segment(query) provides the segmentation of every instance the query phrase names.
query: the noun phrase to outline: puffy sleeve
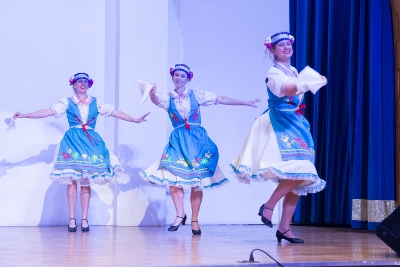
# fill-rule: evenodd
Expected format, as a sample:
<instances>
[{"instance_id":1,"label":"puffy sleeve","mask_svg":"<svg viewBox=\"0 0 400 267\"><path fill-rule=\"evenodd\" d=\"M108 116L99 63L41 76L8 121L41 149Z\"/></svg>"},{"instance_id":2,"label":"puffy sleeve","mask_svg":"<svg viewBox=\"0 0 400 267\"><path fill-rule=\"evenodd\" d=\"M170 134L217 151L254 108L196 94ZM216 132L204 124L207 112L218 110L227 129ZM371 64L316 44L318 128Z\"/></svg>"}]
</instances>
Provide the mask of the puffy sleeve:
<instances>
[{"instance_id":1,"label":"puffy sleeve","mask_svg":"<svg viewBox=\"0 0 400 267\"><path fill-rule=\"evenodd\" d=\"M219 95L209 91L205 91L198 88L197 88L193 90L195 96L198 102L201 106L205 106L214 105L218 104L219 96Z\"/></svg>"},{"instance_id":2,"label":"puffy sleeve","mask_svg":"<svg viewBox=\"0 0 400 267\"><path fill-rule=\"evenodd\" d=\"M158 105L157 106L166 110L168 110L170 101L170 98L168 94L163 93L159 92L161 93L156 93L157 98L158 97L160 104Z\"/></svg>"},{"instance_id":3,"label":"puffy sleeve","mask_svg":"<svg viewBox=\"0 0 400 267\"><path fill-rule=\"evenodd\" d=\"M114 106L111 104L104 103L104 100L100 98L97 98L97 106L99 113L103 116L104 116L108 117L113 115L116 110Z\"/></svg>"},{"instance_id":4,"label":"puffy sleeve","mask_svg":"<svg viewBox=\"0 0 400 267\"><path fill-rule=\"evenodd\" d=\"M289 76L285 74L280 70L275 67L271 67L268 72L267 75L268 82L267 83L268 88L270 89L272 93L278 97L282 97L286 95L282 92L282 88L287 84L294 84L294 82Z\"/></svg>"},{"instance_id":5,"label":"puffy sleeve","mask_svg":"<svg viewBox=\"0 0 400 267\"><path fill-rule=\"evenodd\" d=\"M323 86L327 84L326 80L322 80L321 75L316 71L307 65L300 73L298 76L297 82L296 83L298 92L303 93L309 91L310 91L314 94Z\"/></svg>"},{"instance_id":6,"label":"puffy sleeve","mask_svg":"<svg viewBox=\"0 0 400 267\"><path fill-rule=\"evenodd\" d=\"M68 103L69 103L67 98L61 98L56 104L52 104L49 109L51 113L51 115L57 118L58 118L65 114L66 111L68 107Z\"/></svg>"}]
</instances>

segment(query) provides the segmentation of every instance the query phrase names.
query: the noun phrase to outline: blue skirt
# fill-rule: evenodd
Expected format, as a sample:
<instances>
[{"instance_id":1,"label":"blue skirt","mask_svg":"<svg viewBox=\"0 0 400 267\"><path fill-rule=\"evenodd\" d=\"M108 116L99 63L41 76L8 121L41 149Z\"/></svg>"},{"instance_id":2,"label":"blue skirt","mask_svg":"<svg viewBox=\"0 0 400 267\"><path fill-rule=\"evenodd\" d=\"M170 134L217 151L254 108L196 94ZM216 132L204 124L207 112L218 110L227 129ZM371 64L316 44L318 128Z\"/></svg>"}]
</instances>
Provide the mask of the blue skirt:
<instances>
[{"instance_id":1,"label":"blue skirt","mask_svg":"<svg viewBox=\"0 0 400 267\"><path fill-rule=\"evenodd\" d=\"M201 178L213 176L219 159L218 149L214 142L209 138L205 129L200 126L194 126L192 125L188 131L185 127L176 128L170 135L169 142L166 146L161 156L159 169L164 168L176 175L186 179L190 179L196 177Z\"/></svg>"},{"instance_id":2,"label":"blue skirt","mask_svg":"<svg viewBox=\"0 0 400 267\"><path fill-rule=\"evenodd\" d=\"M86 133L82 128L70 128L65 134L60 144L58 154L57 152L53 170L49 177L54 181L57 181L61 183L71 184L72 180L76 180L80 182L81 185L102 184L112 181L117 170L122 170L119 160L114 155L110 153L100 135L92 129L88 129Z\"/></svg>"},{"instance_id":3,"label":"blue skirt","mask_svg":"<svg viewBox=\"0 0 400 267\"><path fill-rule=\"evenodd\" d=\"M199 190L218 187L228 182L219 168L218 163L219 156L218 149L214 142L209 138L207 132L203 127L195 125L191 125L189 131L184 127L175 128L169 137L169 142L164 149L160 159L150 167L140 173L144 180L154 184L166 185L185 188L188 187L193 187Z\"/></svg>"}]
</instances>

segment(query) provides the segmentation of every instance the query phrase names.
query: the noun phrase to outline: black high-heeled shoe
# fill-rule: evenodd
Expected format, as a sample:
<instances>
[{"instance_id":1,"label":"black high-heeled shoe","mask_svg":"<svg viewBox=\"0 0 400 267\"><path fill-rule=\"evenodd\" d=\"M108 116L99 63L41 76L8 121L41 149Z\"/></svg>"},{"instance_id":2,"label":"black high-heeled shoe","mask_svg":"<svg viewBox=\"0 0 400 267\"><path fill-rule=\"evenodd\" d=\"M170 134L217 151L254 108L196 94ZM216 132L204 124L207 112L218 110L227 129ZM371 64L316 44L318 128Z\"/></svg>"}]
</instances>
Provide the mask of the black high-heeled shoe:
<instances>
[{"instance_id":1,"label":"black high-heeled shoe","mask_svg":"<svg viewBox=\"0 0 400 267\"><path fill-rule=\"evenodd\" d=\"M186 218L187 220L186 213L184 217L177 216L175 217L182 218L181 224L180 222L177 226L176 224L176 226L172 225L168 228L168 231L177 231L179 227L182 223L182 225L185 225L186 220Z\"/></svg>"},{"instance_id":2,"label":"black high-heeled shoe","mask_svg":"<svg viewBox=\"0 0 400 267\"><path fill-rule=\"evenodd\" d=\"M273 226L272 222L263 216L263 211L264 209L268 209L273 211L273 209L265 207L264 208L264 204L260 207L258 215L261 216L261 221L266 225L271 228L273 227Z\"/></svg>"},{"instance_id":3,"label":"black high-heeled shoe","mask_svg":"<svg viewBox=\"0 0 400 267\"><path fill-rule=\"evenodd\" d=\"M69 222L70 220L74 220L75 222L75 227L70 227L68 223L68 232L76 232L77 226L76 227L76 222L75 218L70 218Z\"/></svg>"},{"instance_id":4,"label":"black high-heeled shoe","mask_svg":"<svg viewBox=\"0 0 400 267\"><path fill-rule=\"evenodd\" d=\"M192 234L195 235L201 235L201 230L199 227L199 230L194 230L192 227ZM197 222L198 224L198 221L193 221L190 223Z\"/></svg>"},{"instance_id":5,"label":"black high-heeled shoe","mask_svg":"<svg viewBox=\"0 0 400 267\"><path fill-rule=\"evenodd\" d=\"M304 240L297 238L290 238L285 236L284 234L288 232L289 231L291 230L288 230L283 233L281 233L278 229L276 232L276 237L279 243L280 241L281 243L281 239L284 239L290 242L291 243L304 243Z\"/></svg>"},{"instance_id":6,"label":"black high-heeled shoe","mask_svg":"<svg viewBox=\"0 0 400 267\"><path fill-rule=\"evenodd\" d=\"M86 227L81 226L81 231L83 232L87 232L91 229L89 229L89 225ZM88 223L87 219L82 219L82 222L84 220Z\"/></svg>"}]
</instances>

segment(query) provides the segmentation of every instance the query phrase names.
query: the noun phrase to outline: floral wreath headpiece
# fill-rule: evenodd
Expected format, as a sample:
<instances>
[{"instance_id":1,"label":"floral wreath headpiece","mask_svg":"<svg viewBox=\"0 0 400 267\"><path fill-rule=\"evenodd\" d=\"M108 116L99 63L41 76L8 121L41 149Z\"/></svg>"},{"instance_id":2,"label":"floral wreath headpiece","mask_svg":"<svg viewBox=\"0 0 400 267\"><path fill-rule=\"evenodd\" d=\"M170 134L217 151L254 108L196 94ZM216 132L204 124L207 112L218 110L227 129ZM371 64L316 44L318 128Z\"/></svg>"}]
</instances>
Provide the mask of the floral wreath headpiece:
<instances>
[{"instance_id":1,"label":"floral wreath headpiece","mask_svg":"<svg viewBox=\"0 0 400 267\"><path fill-rule=\"evenodd\" d=\"M77 81L80 79L84 79L88 81L88 86L89 88L92 87L92 86L94 82L90 77L89 79L89 75L85 73L76 73L76 74L72 76L69 80L70 85L72 85Z\"/></svg>"},{"instance_id":2,"label":"floral wreath headpiece","mask_svg":"<svg viewBox=\"0 0 400 267\"><path fill-rule=\"evenodd\" d=\"M183 71L187 74L188 79L191 80L193 77L194 76L193 73L187 65L183 64L177 64L172 68L170 68L170 75L173 76L174 72L178 70Z\"/></svg>"},{"instance_id":3,"label":"floral wreath headpiece","mask_svg":"<svg viewBox=\"0 0 400 267\"><path fill-rule=\"evenodd\" d=\"M290 40L291 44L293 44L295 39L294 37L287 32L280 32L270 36L268 36L264 42L264 45L269 49L279 42L285 40Z\"/></svg>"}]
</instances>

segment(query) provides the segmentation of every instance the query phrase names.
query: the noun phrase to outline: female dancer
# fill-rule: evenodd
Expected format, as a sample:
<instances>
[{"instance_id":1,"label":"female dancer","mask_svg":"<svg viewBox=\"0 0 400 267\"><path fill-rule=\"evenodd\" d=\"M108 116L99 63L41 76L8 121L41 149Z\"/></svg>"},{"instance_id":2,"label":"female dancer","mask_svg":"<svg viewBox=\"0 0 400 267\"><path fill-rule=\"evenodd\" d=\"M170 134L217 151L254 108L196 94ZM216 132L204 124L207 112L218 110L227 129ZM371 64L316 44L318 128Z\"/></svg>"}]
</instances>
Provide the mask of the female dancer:
<instances>
[{"instance_id":1,"label":"female dancer","mask_svg":"<svg viewBox=\"0 0 400 267\"><path fill-rule=\"evenodd\" d=\"M94 131L97 119L99 113L104 116L111 116L131 122L139 123L145 120L148 113L137 119L129 116L121 111L116 110L112 105L104 103L102 99L98 99L87 94L88 89L92 86L93 82L86 73L76 73L69 81L75 93L72 97L60 99L58 103L53 105L49 108L26 114L17 112L13 116L14 119L21 118L44 118L50 116L60 117L66 113L70 127L65 134L60 144L59 150L55 158L54 168L50 176L51 179L67 185L67 194L70 218L68 228L68 232L76 232L76 227L75 210L77 195L77 185L79 185L81 190L80 195L82 211L82 217L81 230L85 232L89 231L89 227L87 218L91 191L90 185L97 184L103 184L112 181L116 172L123 170L119 164L119 159L107 149L104 142L98 133Z\"/></svg>"},{"instance_id":2,"label":"female dancer","mask_svg":"<svg viewBox=\"0 0 400 267\"><path fill-rule=\"evenodd\" d=\"M192 188L190 197L192 212L192 233L199 236L201 232L198 222L198 216L203 194L203 190L218 187L228 182L217 165L219 156L217 147L208 136L206 131L201 125L201 119L200 106L206 106L215 104L236 105L243 105L255 107L254 103L259 102L258 98L248 101L237 100L224 96L220 96L214 93L197 89L191 90L185 86L193 77L193 73L186 64L176 64L170 71L175 88L169 95L156 93L156 85L150 92L151 101L156 105L166 110L174 128L170 136L169 142L164 149L159 160L150 167L140 173L144 180L157 184L169 186L177 214L175 221L167 230L176 232L181 224L185 224L186 218L183 202L184 193L183 188Z\"/></svg>"},{"instance_id":3,"label":"female dancer","mask_svg":"<svg viewBox=\"0 0 400 267\"><path fill-rule=\"evenodd\" d=\"M308 67L306 72L311 74L308 78L300 77L296 69L290 65L290 59L293 53L292 44L295 38L286 32L280 32L267 38L265 43L268 52L274 56L274 66L270 68L267 74L268 99L269 109L258 117L245 141L240 154L231 165L239 181L246 183L253 181L262 181L271 180L279 184L267 202L261 205L258 213L263 223L272 228L271 220L274 207L279 200L284 196L282 217L276 235L278 242L284 239L292 243L303 243L304 241L294 236L289 227L293 215L300 196L321 191L325 186L325 181L319 178L314 165L315 155L313 140L311 136L309 123L302 115L302 109L306 106L301 104L305 92L310 90L314 93L322 86L326 84L326 78L320 75Z\"/></svg>"}]
</instances>

